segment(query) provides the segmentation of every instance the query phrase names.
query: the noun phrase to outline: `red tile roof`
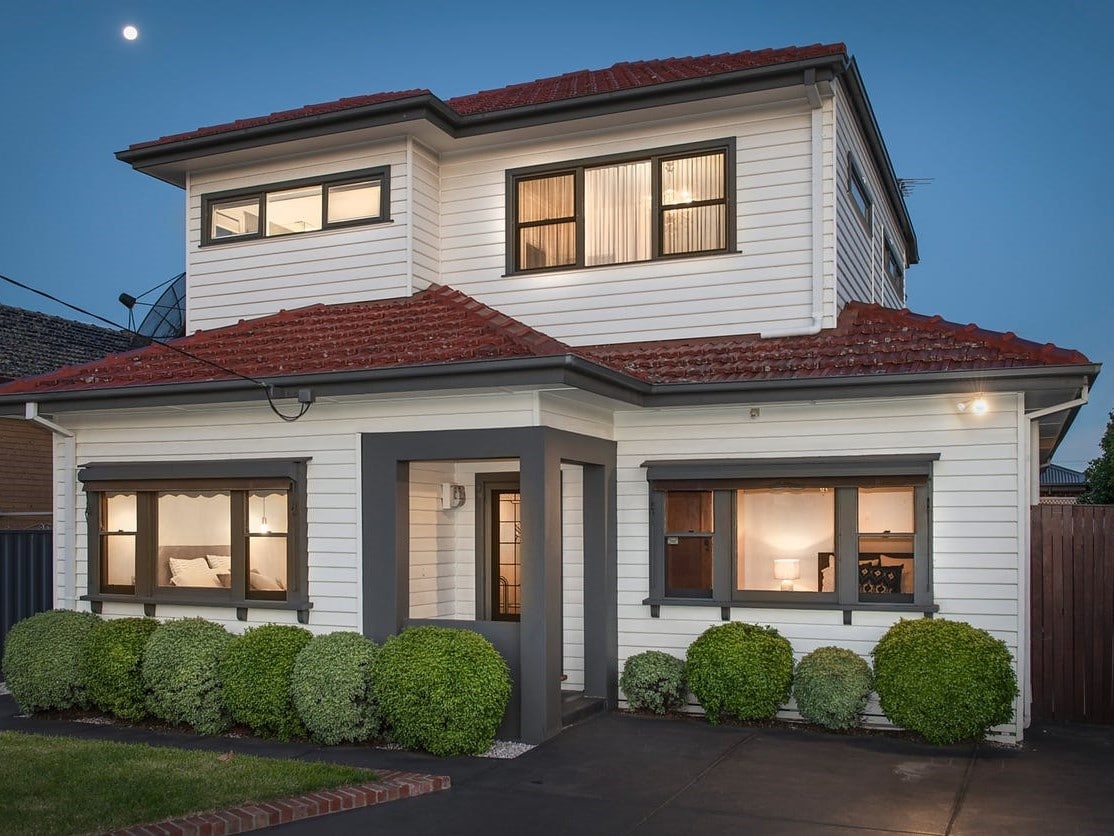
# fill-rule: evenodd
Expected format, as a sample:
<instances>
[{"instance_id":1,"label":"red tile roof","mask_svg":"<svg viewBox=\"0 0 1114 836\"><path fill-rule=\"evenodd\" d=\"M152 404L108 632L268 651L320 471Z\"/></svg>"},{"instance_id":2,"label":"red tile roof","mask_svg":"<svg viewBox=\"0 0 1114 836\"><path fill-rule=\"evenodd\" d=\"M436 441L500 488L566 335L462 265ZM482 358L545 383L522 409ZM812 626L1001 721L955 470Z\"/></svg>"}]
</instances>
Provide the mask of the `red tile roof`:
<instances>
[{"instance_id":1,"label":"red tile roof","mask_svg":"<svg viewBox=\"0 0 1114 836\"><path fill-rule=\"evenodd\" d=\"M768 338L751 335L577 347L577 354L648 383L659 384L731 382L941 372L1084 364L1090 361L1080 352L1020 339L1011 332L1002 333L946 321L938 316L928 316L852 301L841 312L836 327L811 336Z\"/></svg>"},{"instance_id":2,"label":"red tile roof","mask_svg":"<svg viewBox=\"0 0 1114 836\"><path fill-rule=\"evenodd\" d=\"M573 354L643 382L654 384L711 383L1001 369L1088 364L1088 359L1079 352L1019 339L1011 333L996 332L872 304L850 303L843 309L836 327L812 336L761 338L755 335L655 341L571 348L448 287L434 286L409 297L361 303L312 306L189 336L173 342L177 347L246 376L261 379L530 357L556 357ZM209 382L235 376L158 345L0 386L0 396Z\"/></svg>"},{"instance_id":3,"label":"red tile roof","mask_svg":"<svg viewBox=\"0 0 1114 836\"><path fill-rule=\"evenodd\" d=\"M311 306L196 334L173 341L174 346L241 375L258 379L518 357L564 355L570 349L564 344L526 326L449 287L435 286L408 297L361 303ZM0 386L0 394L90 390L163 384L185 384L232 379L236 376L162 346L153 346Z\"/></svg>"},{"instance_id":4,"label":"red tile roof","mask_svg":"<svg viewBox=\"0 0 1114 836\"><path fill-rule=\"evenodd\" d=\"M445 104L462 116L466 116L662 84L677 81L761 68L811 59L846 54L846 45L835 43L689 57L619 63L602 70L583 70L449 99ZM131 145L129 151L330 113L335 113L401 99L432 95L426 88L345 98L198 129Z\"/></svg>"}]
</instances>

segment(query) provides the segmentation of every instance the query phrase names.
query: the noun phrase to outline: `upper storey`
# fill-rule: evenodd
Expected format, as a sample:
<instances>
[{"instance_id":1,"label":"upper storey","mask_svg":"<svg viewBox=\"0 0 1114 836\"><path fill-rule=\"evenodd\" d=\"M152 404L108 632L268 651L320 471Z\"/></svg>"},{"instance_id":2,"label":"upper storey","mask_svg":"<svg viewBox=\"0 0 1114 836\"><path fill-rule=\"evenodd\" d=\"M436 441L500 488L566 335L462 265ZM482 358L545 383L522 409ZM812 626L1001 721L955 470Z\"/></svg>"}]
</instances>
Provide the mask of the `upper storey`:
<instances>
[{"instance_id":1,"label":"upper storey","mask_svg":"<svg viewBox=\"0 0 1114 836\"><path fill-rule=\"evenodd\" d=\"M135 168L185 188L187 203L187 332L320 302L343 303L409 295L433 283L451 285L571 345L753 333L769 335L808 333L832 324L848 299L902 305L905 266L916 261L916 242L895 177L854 64L841 44L616 65L608 70L580 72L444 101L423 90L358 97L184 133L133 146L117 155Z\"/></svg>"}]
</instances>

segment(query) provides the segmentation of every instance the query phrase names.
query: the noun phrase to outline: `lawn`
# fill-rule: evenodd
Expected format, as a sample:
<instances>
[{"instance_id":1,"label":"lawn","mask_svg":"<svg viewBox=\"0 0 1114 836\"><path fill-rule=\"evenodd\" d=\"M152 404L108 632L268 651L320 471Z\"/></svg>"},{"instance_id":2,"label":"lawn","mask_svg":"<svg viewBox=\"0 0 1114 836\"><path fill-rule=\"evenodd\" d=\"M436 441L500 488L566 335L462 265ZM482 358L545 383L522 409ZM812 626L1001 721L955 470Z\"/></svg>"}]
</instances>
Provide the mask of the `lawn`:
<instances>
[{"instance_id":1,"label":"lawn","mask_svg":"<svg viewBox=\"0 0 1114 836\"><path fill-rule=\"evenodd\" d=\"M327 764L165 748L5 732L0 734L0 832L27 834L72 834L107 830L236 805L292 796L324 788L375 781L375 774L367 770Z\"/></svg>"}]
</instances>

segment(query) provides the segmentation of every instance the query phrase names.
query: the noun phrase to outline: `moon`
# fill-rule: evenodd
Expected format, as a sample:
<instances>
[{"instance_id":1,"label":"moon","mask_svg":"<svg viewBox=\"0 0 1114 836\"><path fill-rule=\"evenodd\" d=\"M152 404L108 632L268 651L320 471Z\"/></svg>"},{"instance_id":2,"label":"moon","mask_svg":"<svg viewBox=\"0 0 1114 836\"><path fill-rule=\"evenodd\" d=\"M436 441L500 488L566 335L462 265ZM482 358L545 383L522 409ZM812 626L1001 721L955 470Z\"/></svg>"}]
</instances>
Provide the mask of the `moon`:
<instances>
[{"instance_id":1,"label":"moon","mask_svg":"<svg viewBox=\"0 0 1114 836\"><path fill-rule=\"evenodd\" d=\"M122 31L123 37L128 41L133 41L137 39L139 35L139 32L136 26L129 24L124 27Z\"/></svg>"}]
</instances>

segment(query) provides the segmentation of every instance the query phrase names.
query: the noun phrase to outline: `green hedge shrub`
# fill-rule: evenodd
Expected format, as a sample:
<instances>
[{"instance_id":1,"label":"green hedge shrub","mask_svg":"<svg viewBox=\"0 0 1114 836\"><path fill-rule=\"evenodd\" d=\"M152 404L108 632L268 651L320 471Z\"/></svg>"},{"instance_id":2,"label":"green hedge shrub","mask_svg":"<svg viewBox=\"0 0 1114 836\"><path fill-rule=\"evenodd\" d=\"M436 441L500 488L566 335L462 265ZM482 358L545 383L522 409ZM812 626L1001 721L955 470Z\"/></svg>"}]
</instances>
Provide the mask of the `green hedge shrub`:
<instances>
[{"instance_id":1,"label":"green hedge shrub","mask_svg":"<svg viewBox=\"0 0 1114 836\"><path fill-rule=\"evenodd\" d=\"M352 632L336 632L313 637L295 659L291 682L293 701L299 716L312 738L319 743L333 745L345 742L361 742L380 733L380 721L372 690L374 665L379 649L377 645L362 635Z\"/></svg>"},{"instance_id":2,"label":"green hedge shrub","mask_svg":"<svg viewBox=\"0 0 1114 836\"><path fill-rule=\"evenodd\" d=\"M404 746L423 749L438 755L478 754L490 747L504 714L511 690L511 681L506 663L489 641L475 632L429 626L410 628L387 640L379 651L374 672L374 695L392 738Z\"/></svg>"},{"instance_id":3,"label":"green hedge shrub","mask_svg":"<svg viewBox=\"0 0 1114 836\"><path fill-rule=\"evenodd\" d=\"M224 701L234 721L250 727L257 735L275 737L284 740L305 735L306 731L293 704L291 689L291 677L296 657L313 636L308 630L291 625L267 625L249 629L228 643L218 663L218 671L223 690Z\"/></svg>"},{"instance_id":4,"label":"green hedge shrub","mask_svg":"<svg viewBox=\"0 0 1114 836\"><path fill-rule=\"evenodd\" d=\"M897 725L919 733L932 743L943 744L983 737L990 727L1010 721L1013 715L1013 703L1018 691L1009 651L1003 642L966 623L941 619L901 620L889 629L874 649L875 688L883 711Z\"/></svg>"},{"instance_id":5,"label":"green hedge shrub","mask_svg":"<svg viewBox=\"0 0 1114 836\"><path fill-rule=\"evenodd\" d=\"M90 702L99 709L127 721L140 721L148 715L146 691L141 673L142 656L148 640L160 623L152 618L120 618L100 622L87 636L79 661L79 667Z\"/></svg>"},{"instance_id":6,"label":"green hedge shrub","mask_svg":"<svg viewBox=\"0 0 1114 836\"><path fill-rule=\"evenodd\" d=\"M681 708L684 704L687 691L684 661L661 651L647 651L627 658L620 679L620 686L627 698L631 708L662 714Z\"/></svg>"},{"instance_id":7,"label":"green hedge shrub","mask_svg":"<svg viewBox=\"0 0 1114 836\"><path fill-rule=\"evenodd\" d=\"M82 708L89 705L78 662L88 634L102 621L94 614L64 610L53 610L37 614L15 624L6 637L2 664L7 686L23 712L33 713L37 711Z\"/></svg>"},{"instance_id":8,"label":"green hedge shrub","mask_svg":"<svg viewBox=\"0 0 1114 836\"><path fill-rule=\"evenodd\" d=\"M872 675L868 663L852 651L837 647L821 647L806 655L797 666L794 674L793 692L800 713L805 719L833 730L848 729L858 725L872 688Z\"/></svg>"},{"instance_id":9,"label":"green hedge shrub","mask_svg":"<svg viewBox=\"0 0 1114 836\"><path fill-rule=\"evenodd\" d=\"M218 660L233 636L219 625L197 617L165 622L154 631L145 648L142 663L143 680L148 692L148 708L151 714L174 724L185 724L204 734L218 734L229 727L232 719L224 705L218 671Z\"/></svg>"},{"instance_id":10,"label":"green hedge shrub","mask_svg":"<svg viewBox=\"0 0 1114 836\"><path fill-rule=\"evenodd\" d=\"M733 716L741 720L766 719L774 717L780 705L788 699L792 682L793 658L791 644L773 628L737 622L731 622L709 628L690 645L686 659L686 671L689 687L704 708L709 723L717 724L723 715Z\"/></svg>"}]
</instances>

